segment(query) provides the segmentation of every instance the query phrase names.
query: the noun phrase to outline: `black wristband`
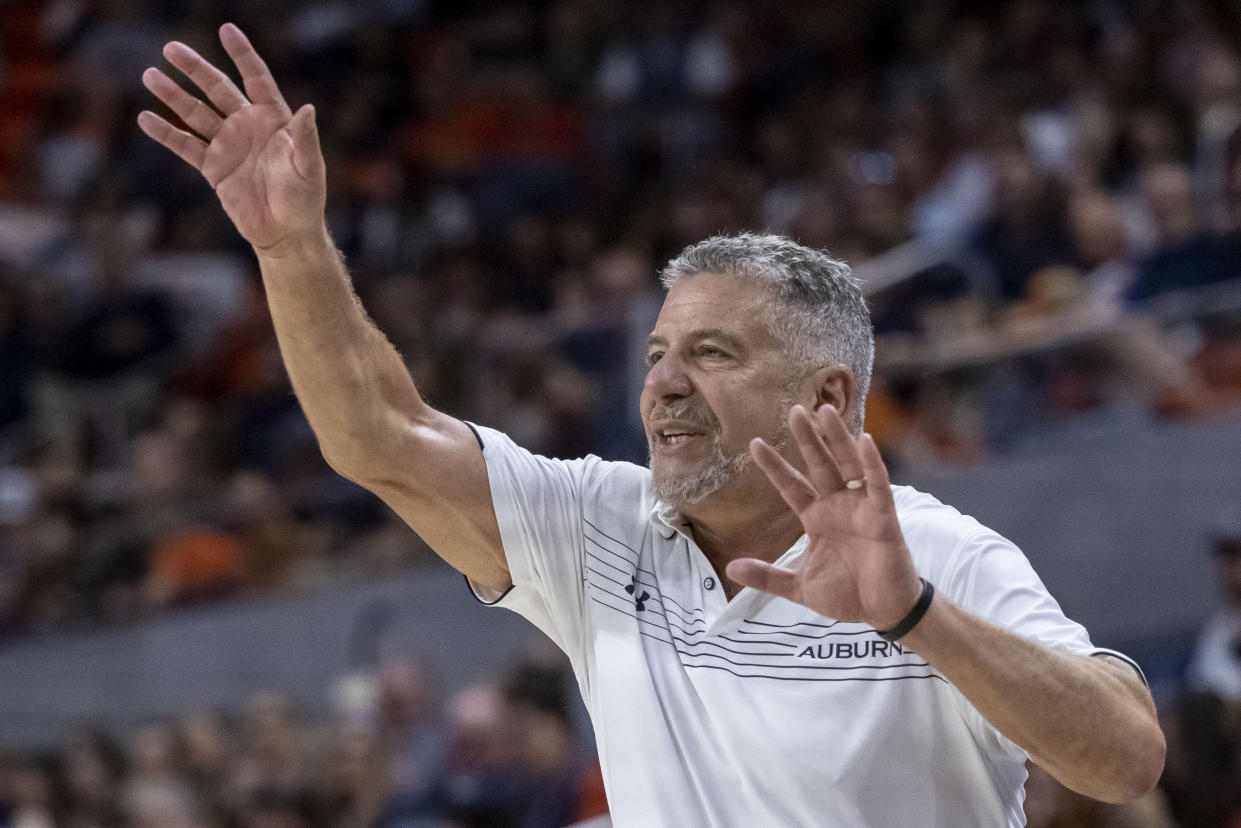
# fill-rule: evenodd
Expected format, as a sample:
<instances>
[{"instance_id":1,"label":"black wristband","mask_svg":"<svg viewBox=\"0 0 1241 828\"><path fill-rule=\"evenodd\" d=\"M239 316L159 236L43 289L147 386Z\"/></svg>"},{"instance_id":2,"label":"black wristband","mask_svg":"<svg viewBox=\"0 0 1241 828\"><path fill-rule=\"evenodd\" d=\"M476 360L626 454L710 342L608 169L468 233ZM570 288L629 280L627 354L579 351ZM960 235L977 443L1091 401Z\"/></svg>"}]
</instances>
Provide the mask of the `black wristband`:
<instances>
[{"instance_id":1,"label":"black wristband","mask_svg":"<svg viewBox=\"0 0 1241 828\"><path fill-rule=\"evenodd\" d=\"M910 632L920 621L930 606L934 593L934 587L929 581L920 578L923 584L923 588L920 596L913 607L903 619L890 629L886 630L876 630L880 637L890 642L895 642Z\"/></svg>"}]
</instances>

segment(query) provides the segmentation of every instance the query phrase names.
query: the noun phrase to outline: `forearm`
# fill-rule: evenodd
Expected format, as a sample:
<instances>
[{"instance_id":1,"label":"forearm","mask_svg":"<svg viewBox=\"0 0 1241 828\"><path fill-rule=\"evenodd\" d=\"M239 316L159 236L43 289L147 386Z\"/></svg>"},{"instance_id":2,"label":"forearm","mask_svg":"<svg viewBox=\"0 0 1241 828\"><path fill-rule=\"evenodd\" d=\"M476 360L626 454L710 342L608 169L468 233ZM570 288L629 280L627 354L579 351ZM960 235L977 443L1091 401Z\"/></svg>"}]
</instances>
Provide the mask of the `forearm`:
<instances>
[{"instance_id":1,"label":"forearm","mask_svg":"<svg viewBox=\"0 0 1241 828\"><path fill-rule=\"evenodd\" d=\"M385 441L421 416L432 413L421 399L399 354L366 314L356 296L341 258L325 229L310 238L278 249L256 250L281 354L297 397L331 466L344 473L364 469L373 458L386 456Z\"/></svg>"},{"instance_id":2,"label":"forearm","mask_svg":"<svg viewBox=\"0 0 1241 828\"><path fill-rule=\"evenodd\" d=\"M1082 794L1110 802L1128 801L1148 791L1157 781L1163 766L1165 746L1150 696L1134 676L1106 660L1054 651L978 619L937 593L925 617L901 642L939 670L993 726L1029 753L1032 759L1066 786Z\"/></svg>"}]
</instances>

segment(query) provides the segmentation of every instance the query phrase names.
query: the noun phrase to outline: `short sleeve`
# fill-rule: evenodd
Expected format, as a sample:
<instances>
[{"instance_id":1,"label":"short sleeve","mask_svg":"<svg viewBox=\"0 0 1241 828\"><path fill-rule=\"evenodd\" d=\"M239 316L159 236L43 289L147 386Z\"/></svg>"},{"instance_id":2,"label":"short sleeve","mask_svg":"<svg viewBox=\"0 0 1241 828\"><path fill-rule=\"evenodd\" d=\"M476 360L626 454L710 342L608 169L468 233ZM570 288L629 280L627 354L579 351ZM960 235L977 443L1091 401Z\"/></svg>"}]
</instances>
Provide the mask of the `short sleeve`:
<instances>
[{"instance_id":1,"label":"short sleeve","mask_svg":"<svg viewBox=\"0 0 1241 828\"><path fill-rule=\"evenodd\" d=\"M1078 653L1091 653L1094 648L1084 627L1066 617L1058 603L1051 595L1025 556L1012 542L989 530L981 530L963 541L950 563L944 581L935 585L962 608L994 624L1047 647L1059 648Z\"/></svg>"},{"instance_id":2,"label":"short sleeve","mask_svg":"<svg viewBox=\"0 0 1241 828\"><path fill-rule=\"evenodd\" d=\"M600 461L593 457L569 461L555 460L529 453L498 430L476 427L482 445L494 508L513 586L501 596L491 595L472 583L476 596L486 604L501 606L521 614L551 638L571 658L575 658L582 645L584 609L582 511L583 487Z\"/></svg>"}]
</instances>

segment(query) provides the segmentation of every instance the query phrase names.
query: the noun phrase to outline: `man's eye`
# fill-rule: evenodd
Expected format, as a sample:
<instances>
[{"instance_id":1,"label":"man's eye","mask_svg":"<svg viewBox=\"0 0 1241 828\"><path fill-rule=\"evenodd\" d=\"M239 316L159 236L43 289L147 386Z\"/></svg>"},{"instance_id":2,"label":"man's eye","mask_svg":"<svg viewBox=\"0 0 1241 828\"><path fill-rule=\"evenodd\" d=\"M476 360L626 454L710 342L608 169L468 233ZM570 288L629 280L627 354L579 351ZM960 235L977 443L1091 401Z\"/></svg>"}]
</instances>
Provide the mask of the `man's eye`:
<instances>
[{"instance_id":1,"label":"man's eye","mask_svg":"<svg viewBox=\"0 0 1241 828\"><path fill-rule=\"evenodd\" d=\"M662 358L663 354L662 352L653 352L647 355L647 359L648 365L653 365L657 362Z\"/></svg>"},{"instance_id":2,"label":"man's eye","mask_svg":"<svg viewBox=\"0 0 1241 828\"><path fill-rule=\"evenodd\" d=\"M702 346L699 350L700 355L712 358L725 356L724 352L717 348L712 346Z\"/></svg>"}]
</instances>

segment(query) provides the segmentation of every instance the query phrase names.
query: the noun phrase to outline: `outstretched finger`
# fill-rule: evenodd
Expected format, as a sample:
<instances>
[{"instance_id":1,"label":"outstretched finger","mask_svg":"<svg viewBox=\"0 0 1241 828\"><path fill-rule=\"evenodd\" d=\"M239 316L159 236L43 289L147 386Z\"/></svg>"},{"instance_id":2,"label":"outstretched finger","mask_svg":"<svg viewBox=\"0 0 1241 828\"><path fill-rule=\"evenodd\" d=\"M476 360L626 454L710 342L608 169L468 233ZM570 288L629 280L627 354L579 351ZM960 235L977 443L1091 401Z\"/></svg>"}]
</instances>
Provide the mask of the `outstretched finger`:
<instances>
[{"instance_id":1,"label":"outstretched finger","mask_svg":"<svg viewBox=\"0 0 1241 828\"><path fill-rule=\"evenodd\" d=\"M148 68L143 74L142 79L144 84L155 96L172 110L183 122L200 135L209 140L215 137L224 122L217 112L201 100L189 94L163 72L156 68Z\"/></svg>"},{"instance_id":2,"label":"outstretched finger","mask_svg":"<svg viewBox=\"0 0 1241 828\"><path fill-rule=\"evenodd\" d=\"M323 157L319 146L314 106L306 103L297 112L290 123L289 130L293 144L293 157L295 168L305 179L316 183L322 181L325 174Z\"/></svg>"},{"instance_id":3,"label":"outstretched finger","mask_svg":"<svg viewBox=\"0 0 1241 828\"><path fill-rule=\"evenodd\" d=\"M793 511L798 514L805 510L816 498L816 493L813 487L799 471L785 460L777 451L759 437L750 442L750 451L757 464Z\"/></svg>"},{"instance_id":4,"label":"outstretched finger","mask_svg":"<svg viewBox=\"0 0 1241 828\"><path fill-rule=\"evenodd\" d=\"M290 109L265 62L259 55L243 32L235 24L227 23L220 28L219 33L222 44L241 74L247 95L253 103L273 105L283 110L286 114L290 114Z\"/></svg>"},{"instance_id":5,"label":"outstretched finger","mask_svg":"<svg viewBox=\"0 0 1241 828\"><path fill-rule=\"evenodd\" d=\"M887 469L871 434L867 433L861 436L858 441L860 455L869 489L869 495L894 511L895 507Z\"/></svg>"},{"instance_id":6,"label":"outstretched finger","mask_svg":"<svg viewBox=\"0 0 1241 828\"><path fill-rule=\"evenodd\" d=\"M801 404L791 407L789 415L789 425L803 459L806 463L809 480L820 494L826 494L838 490L843 486L844 480L841 476L836 463L810 413Z\"/></svg>"},{"instance_id":7,"label":"outstretched finger","mask_svg":"<svg viewBox=\"0 0 1241 828\"><path fill-rule=\"evenodd\" d=\"M825 435L827 448L834 460L843 482L865 479L865 470L853 435L849 432L836 408L830 404L823 404L815 412L816 421Z\"/></svg>"},{"instance_id":8,"label":"outstretched finger","mask_svg":"<svg viewBox=\"0 0 1241 828\"><path fill-rule=\"evenodd\" d=\"M149 111L144 111L138 114L138 123L143 132L176 154L201 173L207 150L207 144L196 136L174 127L163 118Z\"/></svg>"},{"instance_id":9,"label":"outstretched finger","mask_svg":"<svg viewBox=\"0 0 1241 828\"><path fill-rule=\"evenodd\" d=\"M163 54L172 64L198 86L216 108L227 117L250 103L227 75L209 63L194 50L182 43L174 41L165 45Z\"/></svg>"},{"instance_id":10,"label":"outstretched finger","mask_svg":"<svg viewBox=\"0 0 1241 828\"><path fill-rule=\"evenodd\" d=\"M728 578L736 583L796 601L799 591L796 573L753 558L744 558L732 561L727 565L725 573Z\"/></svg>"}]
</instances>

